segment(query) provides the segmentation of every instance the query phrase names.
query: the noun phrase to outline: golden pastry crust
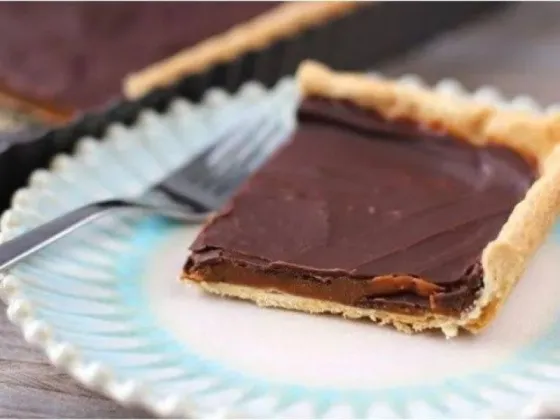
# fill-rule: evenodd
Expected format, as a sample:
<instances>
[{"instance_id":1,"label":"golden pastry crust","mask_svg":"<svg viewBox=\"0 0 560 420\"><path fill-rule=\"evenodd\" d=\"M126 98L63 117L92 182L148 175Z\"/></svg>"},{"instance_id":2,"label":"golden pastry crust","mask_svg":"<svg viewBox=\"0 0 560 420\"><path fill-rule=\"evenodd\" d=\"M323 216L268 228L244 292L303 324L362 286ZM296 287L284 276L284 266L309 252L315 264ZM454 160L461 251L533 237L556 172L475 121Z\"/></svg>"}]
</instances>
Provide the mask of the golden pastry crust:
<instances>
[{"instance_id":1,"label":"golden pastry crust","mask_svg":"<svg viewBox=\"0 0 560 420\"><path fill-rule=\"evenodd\" d=\"M409 119L433 127L441 128L476 145L499 144L510 147L526 157L542 164L553 148L558 143L560 130L560 115L536 115L532 113L509 110L502 110L492 106L477 103L470 99L457 97L436 92L430 89L407 85L400 82L352 73L336 73L319 63L306 61L298 69L297 78L304 95L311 96L319 96L350 101L362 107L375 109L389 119Z\"/></svg>"},{"instance_id":2,"label":"golden pastry crust","mask_svg":"<svg viewBox=\"0 0 560 420\"><path fill-rule=\"evenodd\" d=\"M528 263L551 229L560 211L560 118L556 115L540 115L500 109L496 107L476 103L471 100L443 94L421 87L414 87L394 81L347 73L336 73L319 63L305 62L298 69L298 80L305 96L318 96L350 101L360 106L374 109L390 119L403 118L434 127L439 127L476 145L499 144L509 147L538 165L540 176L529 189L524 199L517 204L495 240L488 244L482 255L482 264L484 272L484 284L482 292L471 309L462 314L460 319L439 319L440 327L447 331L463 327L477 333L491 322L523 273ZM424 320L419 319L411 323L414 329L420 330L427 326ZM399 317L395 315L395 321L399 323Z\"/></svg>"},{"instance_id":3,"label":"golden pastry crust","mask_svg":"<svg viewBox=\"0 0 560 420\"><path fill-rule=\"evenodd\" d=\"M68 110L58 109L54 106L43 102L27 98L15 92L0 82L0 107L27 115L31 118L47 124L53 124L55 125L64 123L70 120L73 116L73 112Z\"/></svg>"},{"instance_id":4,"label":"golden pastry crust","mask_svg":"<svg viewBox=\"0 0 560 420\"><path fill-rule=\"evenodd\" d=\"M288 37L307 28L318 25L328 20L348 12L359 6L359 2L349 1L334 1L332 2L296 2L283 4L275 8L233 28L226 32L210 38L198 44L126 77L124 83L124 93L129 98L137 98L155 88L167 85L189 74L197 73L215 64L229 60L249 51L258 49L270 44L276 40Z\"/></svg>"},{"instance_id":5,"label":"golden pastry crust","mask_svg":"<svg viewBox=\"0 0 560 420\"><path fill-rule=\"evenodd\" d=\"M272 307L300 311L312 314L337 314L350 319L368 318L381 325L391 325L401 332L413 333L428 329L443 328L446 334L450 336L457 334L457 327L449 324L449 330L446 330L448 317L436 314L424 314L417 316L398 314L378 309L359 308L338 303L291 295L275 290L266 290L245 286L222 283L207 282L202 279L195 280L184 277L182 281L201 287L204 291L223 296L252 301L262 307Z\"/></svg>"},{"instance_id":6,"label":"golden pastry crust","mask_svg":"<svg viewBox=\"0 0 560 420\"><path fill-rule=\"evenodd\" d=\"M517 204L496 238L483 249L481 263L484 271L483 288L472 307L458 317L431 314L409 315L374 309L355 308L335 303L293 296L281 292L220 283L206 283L203 278L190 278L209 292L255 301L258 305L279 307L314 313L337 313L350 318L368 317L375 322L392 325L401 331L410 333L439 327L447 337L455 336L461 328L477 334L491 322L524 272L528 263L551 229L560 210L560 117L556 115L539 115L506 110L430 90L426 88L409 86L400 82L347 73L336 73L319 63L305 62L299 68L297 78L304 96L316 96L349 101L365 108L371 108L390 119L401 118L418 122L423 125L440 128L480 147L490 144L499 144L510 148L538 165L540 176L533 184L522 201Z\"/></svg>"}]
</instances>

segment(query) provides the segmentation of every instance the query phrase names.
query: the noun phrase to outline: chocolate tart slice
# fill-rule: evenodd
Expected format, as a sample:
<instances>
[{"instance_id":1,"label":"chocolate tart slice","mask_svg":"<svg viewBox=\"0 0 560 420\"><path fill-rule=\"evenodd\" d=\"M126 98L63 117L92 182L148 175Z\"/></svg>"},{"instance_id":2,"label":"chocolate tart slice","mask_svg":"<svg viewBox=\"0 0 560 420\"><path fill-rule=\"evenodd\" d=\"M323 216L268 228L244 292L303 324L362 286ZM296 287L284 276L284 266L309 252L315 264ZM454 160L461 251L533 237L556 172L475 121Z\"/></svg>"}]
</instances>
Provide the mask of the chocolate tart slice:
<instances>
[{"instance_id":1,"label":"chocolate tart slice","mask_svg":"<svg viewBox=\"0 0 560 420\"><path fill-rule=\"evenodd\" d=\"M263 306L272 306L314 313L337 313L349 318L366 318L410 332L440 327L447 336L454 336L461 327L477 333L492 320L553 224L560 208L560 148L556 146L560 129L558 117L532 115L502 110L400 83L351 74L338 74L310 61L301 66L298 76L305 98L298 113L299 125L291 141L244 185L227 206L208 222L194 243L182 276L212 293L251 300Z\"/></svg>"},{"instance_id":2,"label":"chocolate tart slice","mask_svg":"<svg viewBox=\"0 0 560 420\"><path fill-rule=\"evenodd\" d=\"M158 72L159 77L166 77L179 65L199 69L201 63L210 66L227 55L241 54L247 48L261 45L324 22L355 7L354 3L330 2L282 4L278 2L193 2L38 3L24 3L8 2L0 4L0 105L32 114L48 124L64 122L89 109L105 105L109 101L120 96L123 80L127 74L162 60L187 48L189 54L181 54L165 72ZM132 76L129 85L136 92L140 92L142 83ZM225 42L222 33L227 34Z\"/></svg>"}]
</instances>

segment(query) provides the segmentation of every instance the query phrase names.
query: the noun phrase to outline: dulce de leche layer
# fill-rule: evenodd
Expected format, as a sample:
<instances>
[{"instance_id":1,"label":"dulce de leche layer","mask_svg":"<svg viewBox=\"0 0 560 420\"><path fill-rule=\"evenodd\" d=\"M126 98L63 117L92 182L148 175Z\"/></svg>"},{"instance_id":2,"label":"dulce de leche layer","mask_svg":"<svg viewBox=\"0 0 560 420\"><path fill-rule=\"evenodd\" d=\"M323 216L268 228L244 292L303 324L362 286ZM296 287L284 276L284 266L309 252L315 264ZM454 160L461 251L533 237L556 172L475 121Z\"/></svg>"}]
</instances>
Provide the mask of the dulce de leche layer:
<instances>
[{"instance_id":1,"label":"dulce de leche layer","mask_svg":"<svg viewBox=\"0 0 560 420\"><path fill-rule=\"evenodd\" d=\"M479 262L482 250L498 233L516 203L520 201L534 179L534 171L530 164L507 148L495 146L480 148L461 140L407 123L386 121L375 113L358 109L346 104L316 99L306 100L299 114L299 127L292 140L246 183L225 209L205 227L191 247L192 253L185 266L185 275L196 280L224 282L276 290L295 295L337 302L353 306L379 308L411 312L459 313L473 302L482 285L483 273Z\"/></svg>"},{"instance_id":2,"label":"dulce de leche layer","mask_svg":"<svg viewBox=\"0 0 560 420\"><path fill-rule=\"evenodd\" d=\"M70 113L103 104L120 93L122 81L126 74L142 68L258 15L278 5L278 2L194 2L4 2L0 3L0 91L21 95L27 102L35 102L42 105L49 104L54 108Z\"/></svg>"}]
</instances>

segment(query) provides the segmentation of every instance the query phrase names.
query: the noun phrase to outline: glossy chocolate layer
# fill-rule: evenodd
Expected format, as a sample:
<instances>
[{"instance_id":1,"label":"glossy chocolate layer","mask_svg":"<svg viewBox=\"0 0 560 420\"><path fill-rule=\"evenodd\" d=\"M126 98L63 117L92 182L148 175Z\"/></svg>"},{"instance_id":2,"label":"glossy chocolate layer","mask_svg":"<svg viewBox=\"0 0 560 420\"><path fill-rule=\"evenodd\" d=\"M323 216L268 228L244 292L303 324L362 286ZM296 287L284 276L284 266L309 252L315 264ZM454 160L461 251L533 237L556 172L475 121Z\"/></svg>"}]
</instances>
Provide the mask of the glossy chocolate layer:
<instances>
[{"instance_id":1,"label":"glossy chocolate layer","mask_svg":"<svg viewBox=\"0 0 560 420\"><path fill-rule=\"evenodd\" d=\"M103 104L113 97L120 94L122 80L125 75L171 55L260 14L276 6L278 2L114 2L107 3L93 2L69 2L65 3L43 2L1 2L0 7L0 84L30 100L50 102L56 109L79 110Z\"/></svg>"},{"instance_id":2,"label":"glossy chocolate layer","mask_svg":"<svg viewBox=\"0 0 560 420\"><path fill-rule=\"evenodd\" d=\"M208 224L191 247L193 253L186 266L186 273L203 273L206 281L222 281L281 290L285 292L363 307L379 307L410 311L429 309L441 313L458 313L472 302L481 286L483 273L478 261L485 246L495 238L516 203L521 200L534 178L534 171L527 162L510 150L502 147L477 148L463 141L409 124L389 122L376 115L344 104L308 99L300 113L300 125L292 141L274 156L241 190L226 209Z\"/></svg>"}]
</instances>

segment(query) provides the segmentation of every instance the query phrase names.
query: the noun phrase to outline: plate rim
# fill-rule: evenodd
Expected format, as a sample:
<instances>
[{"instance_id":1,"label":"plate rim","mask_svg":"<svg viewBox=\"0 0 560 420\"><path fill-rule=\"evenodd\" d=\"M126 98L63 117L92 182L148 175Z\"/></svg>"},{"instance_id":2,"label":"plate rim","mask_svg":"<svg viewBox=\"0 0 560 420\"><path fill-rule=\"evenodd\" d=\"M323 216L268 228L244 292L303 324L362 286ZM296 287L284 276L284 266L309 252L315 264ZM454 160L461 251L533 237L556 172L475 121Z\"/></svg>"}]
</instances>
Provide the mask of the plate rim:
<instances>
[{"instance_id":1,"label":"plate rim","mask_svg":"<svg viewBox=\"0 0 560 420\"><path fill-rule=\"evenodd\" d=\"M88 388L100 393L122 405L136 405L160 417L183 416L192 416L199 418L222 416L230 417L233 413L224 413L220 407L213 413L198 412L195 402L185 400L184 396L171 395L161 401L156 394L135 380L127 379L120 380L112 374L110 367L95 361L87 362L81 358L79 346L67 341L53 339L52 327L42 320L33 316L33 305L21 292L19 287L20 279L9 271L0 275L0 298L7 304L6 313L9 321L17 327L27 343L37 347L56 368L66 373L79 383ZM16 191L12 197L10 207L0 216L0 243L7 241L26 225L11 217L23 197L36 194L48 187L42 181L47 173L60 174L65 169L56 163L66 158L77 163L83 155L86 143L91 142L90 138L84 137L79 139L73 152L57 154L52 160L48 169L36 169L29 177L26 185ZM446 78L435 84L434 89L442 93L462 97L470 97L498 107L505 107L539 114L557 112L560 108L560 104L554 104L544 108L528 95L520 95L508 101L498 89L492 86L483 86L470 93L457 79ZM191 108L205 106L222 106L229 100L236 97L243 88L257 87L260 92L269 93L272 89L263 88L261 83L250 81L232 95L221 89L212 89L206 92L200 104L193 104L183 99L174 100ZM521 414L525 417L537 417L550 414L552 409L560 412L560 404L554 402L560 399L543 396L528 404ZM413 86L427 86L419 76L409 74L395 79L400 82ZM166 113L157 113L148 109L143 111L137 122L126 130L135 129L146 113L162 117ZM94 147L102 147L107 135L97 138ZM279 84L294 84L294 78L286 77ZM385 77L378 73L372 73L373 77Z\"/></svg>"}]
</instances>

